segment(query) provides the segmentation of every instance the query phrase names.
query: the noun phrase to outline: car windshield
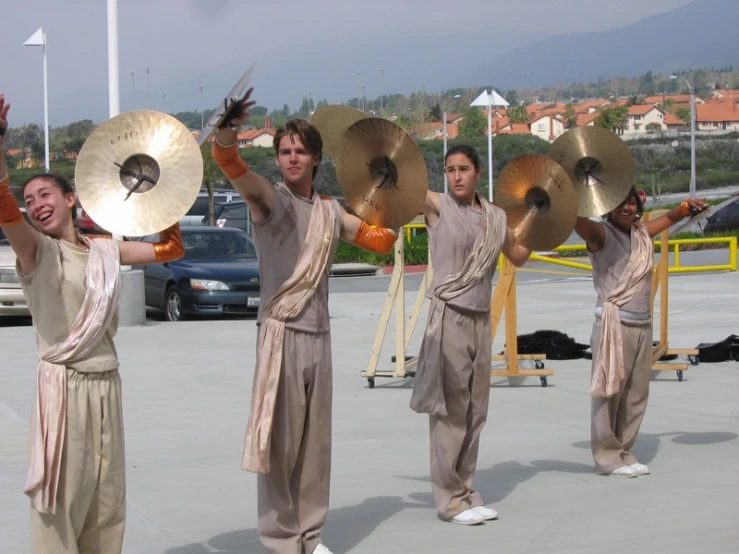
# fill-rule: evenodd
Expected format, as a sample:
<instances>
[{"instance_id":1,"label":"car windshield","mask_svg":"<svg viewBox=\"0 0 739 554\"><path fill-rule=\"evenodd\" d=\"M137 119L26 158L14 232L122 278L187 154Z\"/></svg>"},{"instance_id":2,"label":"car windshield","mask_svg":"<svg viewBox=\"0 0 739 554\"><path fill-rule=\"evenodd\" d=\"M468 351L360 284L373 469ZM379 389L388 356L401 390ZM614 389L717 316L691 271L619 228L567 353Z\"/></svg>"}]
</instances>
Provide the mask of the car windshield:
<instances>
[{"instance_id":1,"label":"car windshield","mask_svg":"<svg viewBox=\"0 0 739 554\"><path fill-rule=\"evenodd\" d=\"M251 258L256 259L257 255L253 244L244 233L238 232L204 231L197 232L183 232L182 237L185 250L184 259L235 258Z\"/></svg>"}]
</instances>

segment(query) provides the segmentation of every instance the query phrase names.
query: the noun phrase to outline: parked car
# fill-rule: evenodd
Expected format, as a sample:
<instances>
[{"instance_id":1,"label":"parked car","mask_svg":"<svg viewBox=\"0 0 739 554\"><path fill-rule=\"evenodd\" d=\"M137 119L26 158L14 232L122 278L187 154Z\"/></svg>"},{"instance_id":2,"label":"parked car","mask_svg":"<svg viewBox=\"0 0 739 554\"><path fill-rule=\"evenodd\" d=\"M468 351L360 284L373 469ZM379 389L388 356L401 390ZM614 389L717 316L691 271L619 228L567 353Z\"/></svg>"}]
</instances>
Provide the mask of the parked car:
<instances>
[{"instance_id":1,"label":"parked car","mask_svg":"<svg viewBox=\"0 0 739 554\"><path fill-rule=\"evenodd\" d=\"M724 231L733 230L739 228L739 202L735 202L723 208L707 218L702 230L704 233L711 232Z\"/></svg>"},{"instance_id":2,"label":"parked car","mask_svg":"<svg viewBox=\"0 0 739 554\"><path fill-rule=\"evenodd\" d=\"M244 200L233 200L229 202L216 204L214 208L214 222L217 227L232 227L240 229L244 231L251 236L251 224L250 213ZM343 197L333 197L349 213L354 213L345 201ZM209 225L207 213L202 219L201 225Z\"/></svg>"},{"instance_id":3,"label":"parked car","mask_svg":"<svg viewBox=\"0 0 739 554\"><path fill-rule=\"evenodd\" d=\"M28 317L30 314L19 280L16 274L16 256L1 228L0 229L0 316L19 316ZM21 211L25 214L25 209L21 207Z\"/></svg>"},{"instance_id":4,"label":"parked car","mask_svg":"<svg viewBox=\"0 0 739 554\"><path fill-rule=\"evenodd\" d=\"M259 308L260 278L256 250L250 238L240 229L198 226L182 227L182 238L185 251L183 258L173 262L135 266L144 271L145 285L145 302L147 306L164 309L168 321L180 321L190 315L256 314ZM158 235L153 235L140 239L149 242L158 242Z\"/></svg>"},{"instance_id":5,"label":"parked car","mask_svg":"<svg viewBox=\"0 0 739 554\"><path fill-rule=\"evenodd\" d=\"M180 220L180 226L199 226L203 220L208 220L208 212L209 200L207 191L199 193L194 203L188 212ZM233 201L241 201L240 195L235 190L224 190L216 189L213 194L214 204L227 203Z\"/></svg>"},{"instance_id":6,"label":"parked car","mask_svg":"<svg viewBox=\"0 0 739 554\"><path fill-rule=\"evenodd\" d=\"M227 227L240 229L251 236L251 226L250 213L244 200L236 200L231 202L216 204L214 208L214 220L215 225L222 228ZM201 224L205 226L209 225L207 213L202 219Z\"/></svg>"}]
</instances>

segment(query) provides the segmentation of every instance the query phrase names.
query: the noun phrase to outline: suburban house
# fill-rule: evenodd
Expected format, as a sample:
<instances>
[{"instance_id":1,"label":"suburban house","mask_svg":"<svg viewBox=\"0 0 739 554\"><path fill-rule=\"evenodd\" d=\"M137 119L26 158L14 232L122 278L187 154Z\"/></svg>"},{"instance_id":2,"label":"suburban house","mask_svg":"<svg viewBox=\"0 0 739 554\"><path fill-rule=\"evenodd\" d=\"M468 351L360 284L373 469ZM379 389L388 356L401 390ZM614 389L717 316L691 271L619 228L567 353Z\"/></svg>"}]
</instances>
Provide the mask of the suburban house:
<instances>
[{"instance_id":1,"label":"suburban house","mask_svg":"<svg viewBox=\"0 0 739 554\"><path fill-rule=\"evenodd\" d=\"M732 102L718 103L709 103L702 105L696 105L696 129L699 131L739 131L739 107L736 101Z\"/></svg>"},{"instance_id":2,"label":"suburban house","mask_svg":"<svg viewBox=\"0 0 739 554\"><path fill-rule=\"evenodd\" d=\"M556 114L548 113L543 115L536 115L529 120L528 125L530 129L530 133L543 139L552 142L566 131L565 124L565 118L558 113Z\"/></svg>"},{"instance_id":3,"label":"suburban house","mask_svg":"<svg viewBox=\"0 0 739 554\"><path fill-rule=\"evenodd\" d=\"M641 104L629 106L628 117L628 123L624 129L623 136L644 135L655 130L666 131L667 127L664 121L665 112L655 105Z\"/></svg>"},{"instance_id":4,"label":"suburban house","mask_svg":"<svg viewBox=\"0 0 739 554\"><path fill-rule=\"evenodd\" d=\"M239 132L237 139L239 148L260 147L272 147L274 137L276 134L276 129L267 128L265 129L260 129L243 131Z\"/></svg>"}]
</instances>

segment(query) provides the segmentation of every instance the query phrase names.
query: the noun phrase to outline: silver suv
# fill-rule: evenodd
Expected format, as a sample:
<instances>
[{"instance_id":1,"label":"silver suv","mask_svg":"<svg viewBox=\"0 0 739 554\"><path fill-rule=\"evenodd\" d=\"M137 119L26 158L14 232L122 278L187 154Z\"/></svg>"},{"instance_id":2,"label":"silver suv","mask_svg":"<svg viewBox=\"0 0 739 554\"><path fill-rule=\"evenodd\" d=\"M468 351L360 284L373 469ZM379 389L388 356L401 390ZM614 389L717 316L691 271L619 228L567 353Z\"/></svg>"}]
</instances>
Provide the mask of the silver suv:
<instances>
[{"instance_id":1,"label":"silver suv","mask_svg":"<svg viewBox=\"0 0 739 554\"><path fill-rule=\"evenodd\" d=\"M188 212L180 220L180 226L199 226L203 220L208 214L208 192L200 192L194 203ZM235 200L241 200L240 196L236 191L229 189L215 189L213 195L214 201L214 205L221 203L231 202Z\"/></svg>"}]
</instances>

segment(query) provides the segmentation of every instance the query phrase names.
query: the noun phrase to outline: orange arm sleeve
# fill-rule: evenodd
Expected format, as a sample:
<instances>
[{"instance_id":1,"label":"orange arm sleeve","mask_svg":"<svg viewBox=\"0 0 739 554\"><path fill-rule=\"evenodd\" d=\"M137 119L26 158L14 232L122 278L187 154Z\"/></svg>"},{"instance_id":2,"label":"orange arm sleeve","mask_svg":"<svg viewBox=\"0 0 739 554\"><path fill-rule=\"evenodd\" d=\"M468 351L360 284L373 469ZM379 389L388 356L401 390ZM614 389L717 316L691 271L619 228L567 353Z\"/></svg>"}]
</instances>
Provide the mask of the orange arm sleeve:
<instances>
[{"instance_id":1,"label":"orange arm sleeve","mask_svg":"<svg viewBox=\"0 0 739 554\"><path fill-rule=\"evenodd\" d=\"M184 249L182 241L182 237L179 223L176 224L161 232L159 242L154 244L155 256L158 263L175 261L181 258L184 254Z\"/></svg>"},{"instance_id":2,"label":"orange arm sleeve","mask_svg":"<svg viewBox=\"0 0 739 554\"><path fill-rule=\"evenodd\" d=\"M216 138L213 144L212 153L212 158L223 172L226 177L230 179L236 179L244 175L248 172L248 167L246 163L239 154L238 147L236 143L230 146L226 147L219 143Z\"/></svg>"},{"instance_id":3,"label":"orange arm sleeve","mask_svg":"<svg viewBox=\"0 0 739 554\"><path fill-rule=\"evenodd\" d=\"M0 225L9 226L23 222L23 216L9 187L9 176L7 172L0 180Z\"/></svg>"},{"instance_id":4,"label":"orange arm sleeve","mask_svg":"<svg viewBox=\"0 0 739 554\"><path fill-rule=\"evenodd\" d=\"M360 225L355 238L352 242L354 245L369 251L379 254L387 254L391 252L398 236L388 229L368 225L366 222L362 221Z\"/></svg>"}]
</instances>

